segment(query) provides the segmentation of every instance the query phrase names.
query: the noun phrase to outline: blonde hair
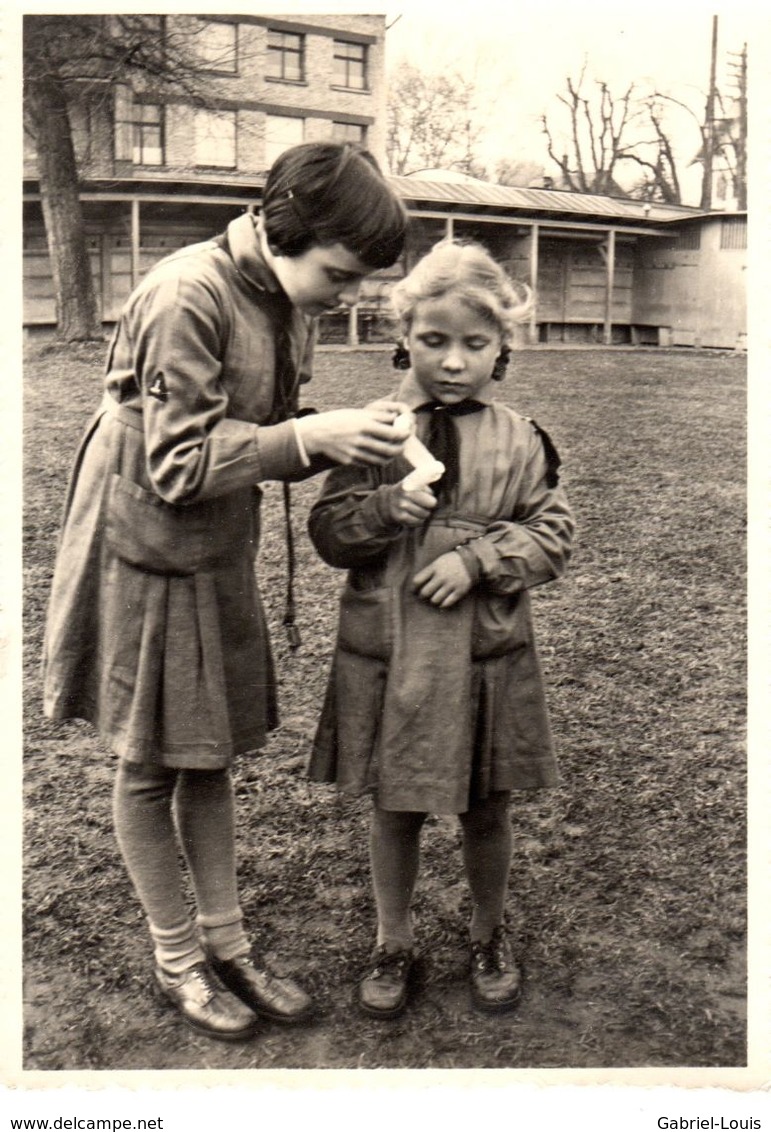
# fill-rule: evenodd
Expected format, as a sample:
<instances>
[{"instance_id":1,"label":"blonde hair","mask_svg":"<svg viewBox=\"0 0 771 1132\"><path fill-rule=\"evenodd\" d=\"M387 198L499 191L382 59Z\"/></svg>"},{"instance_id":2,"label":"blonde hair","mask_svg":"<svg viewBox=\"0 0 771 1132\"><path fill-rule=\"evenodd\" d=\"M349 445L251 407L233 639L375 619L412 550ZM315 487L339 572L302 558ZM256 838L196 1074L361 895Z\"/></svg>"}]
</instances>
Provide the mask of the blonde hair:
<instances>
[{"instance_id":1,"label":"blonde hair","mask_svg":"<svg viewBox=\"0 0 771 1132\"><path fill-rule=\"evenodd\" d=\"M444 240L437 244L419 261L408 275L393 287L390 298L391 304L402 334L408 334L418 302L435 299L450 293L456 295L473 309L496 325L500 331L503 345L509 347L513 344L516 326L527 318L532 308L532 292L527 285L514 283L500 264L496 262L485 248L478 243Z\"/></svg>"}]
</instances>

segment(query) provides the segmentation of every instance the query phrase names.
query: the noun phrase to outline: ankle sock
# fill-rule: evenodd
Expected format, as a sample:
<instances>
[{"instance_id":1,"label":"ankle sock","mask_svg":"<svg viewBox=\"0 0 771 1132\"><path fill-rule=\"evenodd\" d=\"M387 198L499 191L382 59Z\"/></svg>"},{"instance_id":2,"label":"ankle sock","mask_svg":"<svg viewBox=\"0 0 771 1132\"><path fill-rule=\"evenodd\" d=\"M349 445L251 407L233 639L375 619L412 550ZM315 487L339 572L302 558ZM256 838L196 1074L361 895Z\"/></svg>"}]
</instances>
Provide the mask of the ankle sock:
<instances>
[{"instance_id":1,"label":"ankle sock","mask_svg":"<svg viewBox=\"0 0 771 1132\"><path fill-rule=\"evenodd\" d=\"M228 960L247 955L251 952L250 942L243 928L243 915L239 908L219 915L207 915L199 914L196 921L199 928L204 948L208 954L222 960Z\"/></svg>"},{"instance_id":2,"label":"ankle sock","mask_svg":"<svg viewBox=\"0 0 771 1132\"><path fill-rule=\"evenodd\" d=\"M154 953L156 964L169 974L180 974L196 964L205 961L206 957L199 942L193 921L188 919L170 928L161 928L149 921L149 930L154 943Z\"/></svg>"}]
</instances>

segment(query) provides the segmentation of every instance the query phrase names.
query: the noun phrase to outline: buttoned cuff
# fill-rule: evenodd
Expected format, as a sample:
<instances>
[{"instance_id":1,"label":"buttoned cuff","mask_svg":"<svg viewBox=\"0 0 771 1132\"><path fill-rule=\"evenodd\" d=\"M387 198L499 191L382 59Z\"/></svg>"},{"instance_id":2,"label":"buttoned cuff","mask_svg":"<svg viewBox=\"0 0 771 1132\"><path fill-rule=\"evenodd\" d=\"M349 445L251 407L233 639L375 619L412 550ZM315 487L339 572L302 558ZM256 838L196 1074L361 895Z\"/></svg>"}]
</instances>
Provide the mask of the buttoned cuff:
<instances>
[{"instance_id":1,"label":"buttoned cuff","mask_svg":"<svg viewBox=\"0 0 771 1132\"><path fill-rule=\"evenodd\" d=\"M295 421L291 419L278 424L266 426L256 426L254 432L259 470L258 480L286 479L303 471L309 466L310 462L304 449L300 444Z\"/></svg>"},{"instance_id":2,"label":"buttoned cuff","mask_svg":"<svg viewBox=\"0 0 771 1132\"><path fill-rule=\"evenodd\" d=\"M454 549L460 556L474 585L480 581L482 574L482 567L479 559L472 549L470 544L461 544Z\"/></svg>"}]
</instances>

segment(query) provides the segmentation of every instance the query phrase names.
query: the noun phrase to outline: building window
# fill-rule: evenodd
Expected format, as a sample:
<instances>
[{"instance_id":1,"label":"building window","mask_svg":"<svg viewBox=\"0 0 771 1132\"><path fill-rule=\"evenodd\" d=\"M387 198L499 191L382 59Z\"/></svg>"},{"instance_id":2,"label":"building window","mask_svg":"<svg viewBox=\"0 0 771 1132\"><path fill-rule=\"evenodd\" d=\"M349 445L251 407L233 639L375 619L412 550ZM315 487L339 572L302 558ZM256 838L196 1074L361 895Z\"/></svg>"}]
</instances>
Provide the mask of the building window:
<instances>
[{"instance_id":1,"label":"building window","mask_svg":"<svg viewBox=\"0 0 771 1132\"><path fill-rule=\"evenodd\" d=\"M745 217L731 217L721 219L720 246L721 250L745 250L747 246L747 223Z\"/></svg>"},{"instance_id":2,"label":"building window","mask_svg":"<svg viewBox=\"0 0 771 1132\"><path fill-rule=\"evenodd\" d=\"M238 61L238 49L237 24L224 22L205 22L199 19L199 28L195 37L195 47L200 69L231 73L236 73Z\"/></svg>"},{"instance_id":3,"label":"building window","mask_svg":"<svg viewBox=\"0 0 771 1132\"><path fill-rule=\"evenodd\" d=\"M367 129L365 125L352 123L347 123L335 121L333 124L333 140L340 143L345 142L352 142L366 145L366 137Z\"/></svg>"},{"instance_id":4,"label":"building window","mask_svg":"<svg viewBox=\"0 0 771 1132\"><path fill-rule=\"evenodd\" d=\"M701 243L701 229L696 226L689 226L680 229L675 238L674 247L679 250L696 250L700 249Z\"/></svg>"},{"instance_id":5,"label":"building window","mask_svg":"<svg viewBox=\"0 0 771 1132\"><path fill-rule=\"evenodd\" d=\"M132 162L133 158L133 137L134 125L132 92L129 86L119 82L115 87L114 100L114 151L116 161Z\"/></svg>"},{"instance_id":6,"label":"building window","mask_svg":"<svg viewBox=\"0 0 771 1132\"><path fill-rule=\"evenodd\" d=\"M222 168L236 168L236 116L234 111L223 111L215 112L204 110L197 110L195 117L195 160L197 165Z\"/></svg>"},{"instance_id":7,"label":"building window","mask_svg":"<svg viewBox=\"0 0 771 1132\"><path fill-rule=\"evenodd\" d=\"M367 76L367 45L340 40L334 40L333 85L350 89L363 90L368 89Z\"/></svg>"},{"instance_id":8,"label":"building window","mask_svg":"<svg viewBox=\"0 0 771 1132\"><path fill-rule=\"evenodd\" d=\"M304 139L304 118L275 115L268 115L266 123L266 166L270 166L281 153L292 146L302 143Z\"/></svg>"},{"instance_id":9,"label":"building window","mask_svg":"<svg viewBox=\"0 0 771 1132\"><path fill-rule=\"evenodd\" d=\"M279 80L300 82L305 80L305 35L278 31L268 30L267 78Z\"/></svg>"},{"instance_id":10,"label":"building window","mask_svg":"<svg viewBox=\"0 0 771 1132\"><path fill-rule=\"evenodd\" d=\"M134 164L153 165L164 165L163 108L158 104L138 103L133 106L133 140L132 157Z\"/></svg>"}]
</instances>

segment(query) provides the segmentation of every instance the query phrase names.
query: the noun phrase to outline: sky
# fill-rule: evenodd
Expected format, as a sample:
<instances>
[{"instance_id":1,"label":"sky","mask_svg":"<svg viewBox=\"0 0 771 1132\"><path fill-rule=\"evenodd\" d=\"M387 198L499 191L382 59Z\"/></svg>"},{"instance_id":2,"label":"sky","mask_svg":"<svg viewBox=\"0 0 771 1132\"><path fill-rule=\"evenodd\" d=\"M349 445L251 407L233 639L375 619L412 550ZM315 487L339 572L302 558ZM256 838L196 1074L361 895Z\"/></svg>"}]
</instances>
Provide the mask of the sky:
<instances>
[{"instance_id":1,"label":"sky","mask_svg":"<svg viewBox=\"0 0 771 1132\"><path fill-rule=\"evenodd\" d=\"M459 4L422 1L390 5L386 10L387 69L391 74L406 60L428 71L456 70L473 79L481 94L487 124L483 146L484 156L495 158L500 153L517 160L533 159L553 174L557 171L546 155L539 119L544 112L556 123L559 112L556 94L564 89L567 75L577 78L586 58L588 79L605 79L613 92L623 93L632 81L641 87L649 83L703 111L709 79L713 14L718 16L718 47L717 86L728 87L727 52L739 52L747 42L751 61L766 53L771 39L771 18L739 4L723 10L708 3L678 3L594 4L589 2L526 4L486 2ZM696 123L684 112L675 111L673 124L683 156L691 157L699 145Z\"/></svg>"}]
</instances>

